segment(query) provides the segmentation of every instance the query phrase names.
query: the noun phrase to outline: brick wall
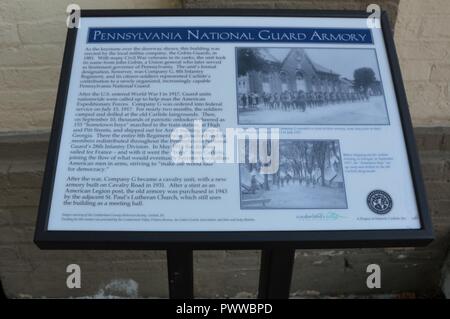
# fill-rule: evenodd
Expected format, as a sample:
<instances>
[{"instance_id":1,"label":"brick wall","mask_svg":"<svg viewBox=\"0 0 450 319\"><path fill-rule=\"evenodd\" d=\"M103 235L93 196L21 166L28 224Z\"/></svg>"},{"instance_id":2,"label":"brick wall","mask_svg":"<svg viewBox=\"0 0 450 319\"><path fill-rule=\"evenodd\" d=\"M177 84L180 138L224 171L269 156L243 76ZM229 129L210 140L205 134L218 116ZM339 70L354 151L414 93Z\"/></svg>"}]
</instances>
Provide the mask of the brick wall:
<instances>
[{"instance_id":1,"label":"brick wall","mask_svg":"<svg viewBox=\"0 0 450 319\"><path fill-rule=\"evenodd\" d=\"M136 294L143 297L168 296L165 252L149 251L41 251L32 242L48 138L46 134L27 136L10 136L0 138L0 154L4 154L0 162L0 278L9 297L31 296L36 297L101 296L109 292L120 295L127 294L124 287L128 288L130 296ZM416 133L437 240L428 247L421 248L327 250L298 250L292 286L292 292L298 295L314 296L318 294L366 294L370 292L365 285L365 267L370 263L379 263L383 270L382 289L376 293L415 292L422 294L435 294L439 288L440 270L448 250L450 225L450 129L439 128L431 129L416 129ZM218 251L214 252L196 252L195 259L196 294L203 297L224 296L253 296L257 289L259 265L259 251ZM65 285L65 267L71 263L81 264L83 277L82 289L68 290ZM137 290L131 289L137 284Z\"/></svg>"},{"instance_id":2,"label":"brick wall","mask_svg":"<svg viewBox=\"0 0 450 319\"><path fill-rule=\"evenodd\" d=\"M77 2L84 8L113 8L174 7L181 6L181 1L137 0L66 1L62 0L1 0L0 5L0 227L0 278L8 297L40 297L101 296L112 294L122 296L165 297L167 292L165 252L151 251L39 251L32 242L36 213L54 103L65 35L65 6L71 2ZM449 126L450 30L446 17L450 17L450 0L409 0L393 1L376 1L390 11L392 19L399 7L395 35L412 112L415 125L441 125L434 128L416 128L416 132L437 240L427 248L387 249L322 250L297 251L292 292L298 295L368 293L365 284L365 268L368 263L381 263L383 270L382 290L376 293L415 292L428 295L438 292L440 269L448 249L450 225L450 132ZM222 296L252 296L256 293L259 267L259 252L218 251L214 252L196 252L195 257L196 295L205 297ZM368 1L306 0L292 1L235 1L185 0L184 7L235 7L329 9L364 9ZM65 285L65 267L70 263L81 264L83 275L82 290L68 290Z\"/></svg>"},{"instance_id":3,"label":"brick wall","mask_svg":"<svg viewBox=\"0 0 450 319\"><path fill-rule=\"evenodd\" d=\"M399 13L395 30L395 38L413 120L415 125L450 125L450 5L450 1L446 0L401 0L399 9Z\"/></svg>"},{"instance_id":4,"label":"brick wall","mask_svg":"<svg viewBox=\"0 0 450 319\"><path fill-rule=\"evenodd\" d=\"M66 32L66 15L65 11L68 4L77 2L83 9L96 8L101 9L164 8L175 8L181 6L181 1L175 0L99 0L95 1L83 0L40 0L1 0L0 6L0 132L49 129L52 119Z\"/></svg>"},{"instance_id":5,"label":"brick wall","mask_svg":"<svg viewBox=\"0 0 450 319\"><path fill-rule=\"evenodd\" d=\"M379 4L382 8L384 10L388 11L392 25L394 25L396 19L399 0L381 0L377 1L365 0L280 0L276 1L272 0L184 0L183 2L185 8L240 8L263 9L292 9L315 10L366 10L368 4L375 3Z\"/></svg>"}]
</instances>

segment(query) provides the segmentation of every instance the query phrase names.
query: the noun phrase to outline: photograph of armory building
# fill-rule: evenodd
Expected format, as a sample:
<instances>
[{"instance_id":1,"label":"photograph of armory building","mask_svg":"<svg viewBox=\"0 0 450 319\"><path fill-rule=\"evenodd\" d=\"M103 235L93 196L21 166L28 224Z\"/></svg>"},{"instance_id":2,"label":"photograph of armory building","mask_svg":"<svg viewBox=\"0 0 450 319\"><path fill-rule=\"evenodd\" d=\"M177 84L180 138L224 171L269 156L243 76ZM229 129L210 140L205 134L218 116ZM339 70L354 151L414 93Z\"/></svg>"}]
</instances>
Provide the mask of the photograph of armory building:
<instances>
[{"instance_id":1,"label":"photograph of armory building","mask_svg":"<svg viewBox=\"0 0 450 319\"><path fill-rule=\"evenodd\" d=\"M237 101L240 124L385 124L389 123L375 52L369 49L306 49L298 48L237 48ZM340 64L340 69L345 68L345 75L336 70L335 64ZM327 65L319 64L316 59L323 60Z\"/></svg>"}]
</instances>

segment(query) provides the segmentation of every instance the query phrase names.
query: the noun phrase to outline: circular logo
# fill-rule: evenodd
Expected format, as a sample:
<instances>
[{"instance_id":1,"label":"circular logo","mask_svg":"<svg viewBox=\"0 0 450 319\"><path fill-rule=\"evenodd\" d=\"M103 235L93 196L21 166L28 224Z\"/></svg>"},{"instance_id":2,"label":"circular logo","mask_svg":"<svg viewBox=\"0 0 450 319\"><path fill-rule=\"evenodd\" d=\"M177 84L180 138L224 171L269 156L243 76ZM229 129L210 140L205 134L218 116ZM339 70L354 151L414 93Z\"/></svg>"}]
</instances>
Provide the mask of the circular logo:
<instances>
[{"instance_id":1,"label":"circular logo","mask_svg":"<svg viewBox=\"0 0 450 319\"><path fill-rule=\"evenodd\" d=\"M367 204L370 209L375 213L380 214L386 214L390 212L393 206L393 201L390 195L384 191L380 190L375 190L371 192L370 192L368 196L367 197Z\"/></svg>"}]
</instances>

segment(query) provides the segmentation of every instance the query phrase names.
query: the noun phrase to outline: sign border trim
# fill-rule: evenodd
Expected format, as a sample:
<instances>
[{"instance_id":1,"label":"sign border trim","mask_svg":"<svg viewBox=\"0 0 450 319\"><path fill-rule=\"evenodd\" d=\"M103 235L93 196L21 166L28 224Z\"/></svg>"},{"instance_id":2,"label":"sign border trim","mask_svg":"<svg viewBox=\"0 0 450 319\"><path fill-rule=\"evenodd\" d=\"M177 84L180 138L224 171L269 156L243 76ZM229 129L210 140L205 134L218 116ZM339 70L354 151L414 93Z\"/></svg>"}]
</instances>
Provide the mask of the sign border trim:
<instances>
[{"instance_id":1,"label":"sign border trim","mask_svg":"<svg viewBox=\"0 0 450 319\"><path fill-rule=\"evenodd\" d=\"M396 96L415 194L421 225L421 229L393 230L360 230L326 231L197 231L190 232L172 231L49 231L47 228L62 130L76 42L77 28L68 29L51 133L39 207L34 240L37 246L43 249L149 249L162 250L176 248L203 249L209 250L222 249L259 249L279 247L288 247L300 249L314 248L318 249L337 248L386 247L411 246L425 246L434 239L432 227L414 134L393 37L386 11L381 13L381 26ZM369 14L363 11L293 10L209 9L200 10L170 9L154 10L140 9L136 10L81 10L81 17L129 17L152 16L231 16L292 17L353 18L368 18Z\"/></svg>"}]
</instances>

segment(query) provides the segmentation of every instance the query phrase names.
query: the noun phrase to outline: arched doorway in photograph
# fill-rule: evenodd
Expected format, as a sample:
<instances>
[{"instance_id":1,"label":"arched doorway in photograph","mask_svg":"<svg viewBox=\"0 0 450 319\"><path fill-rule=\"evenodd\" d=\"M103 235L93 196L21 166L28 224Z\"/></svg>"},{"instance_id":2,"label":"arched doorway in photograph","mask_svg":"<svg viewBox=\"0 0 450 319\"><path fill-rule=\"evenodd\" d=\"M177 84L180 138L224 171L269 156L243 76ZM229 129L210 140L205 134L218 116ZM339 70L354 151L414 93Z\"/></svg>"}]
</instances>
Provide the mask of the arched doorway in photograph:
<instances>
[{"instance_id":1,"label":"arched doorway in photograph","mask_svg":"<svg viewBox=\"0 0 450 319\"><path fill-rule=\"evenodd\" d=\"M262 89L264 93L271 93L270 78L270 77L269 73L264 72L262 75Z\"/></svg>"},{"instance_id":2,"label":"arched doorway in photograph","mask_svg":"<svg viewBox=\"0 0 450 319\"><path fill-rule=\"evenodd\" d=\"M280 73L281 89L282 92L288 91L288 84L287 73L285 71L281 71Z\"/></svg>"},{"instance_id":3,"label":"arched doorway in photograph","mask_svg":"<svg viewBox=\"0 0 450 319\"><path fill-rule=\"evenodd\" d=\"M306 85L306 83L303 72L299 70L297 70L296 73L296 87L297 91L305 91L307 90Z\"/></svg>"}]
</instances>

